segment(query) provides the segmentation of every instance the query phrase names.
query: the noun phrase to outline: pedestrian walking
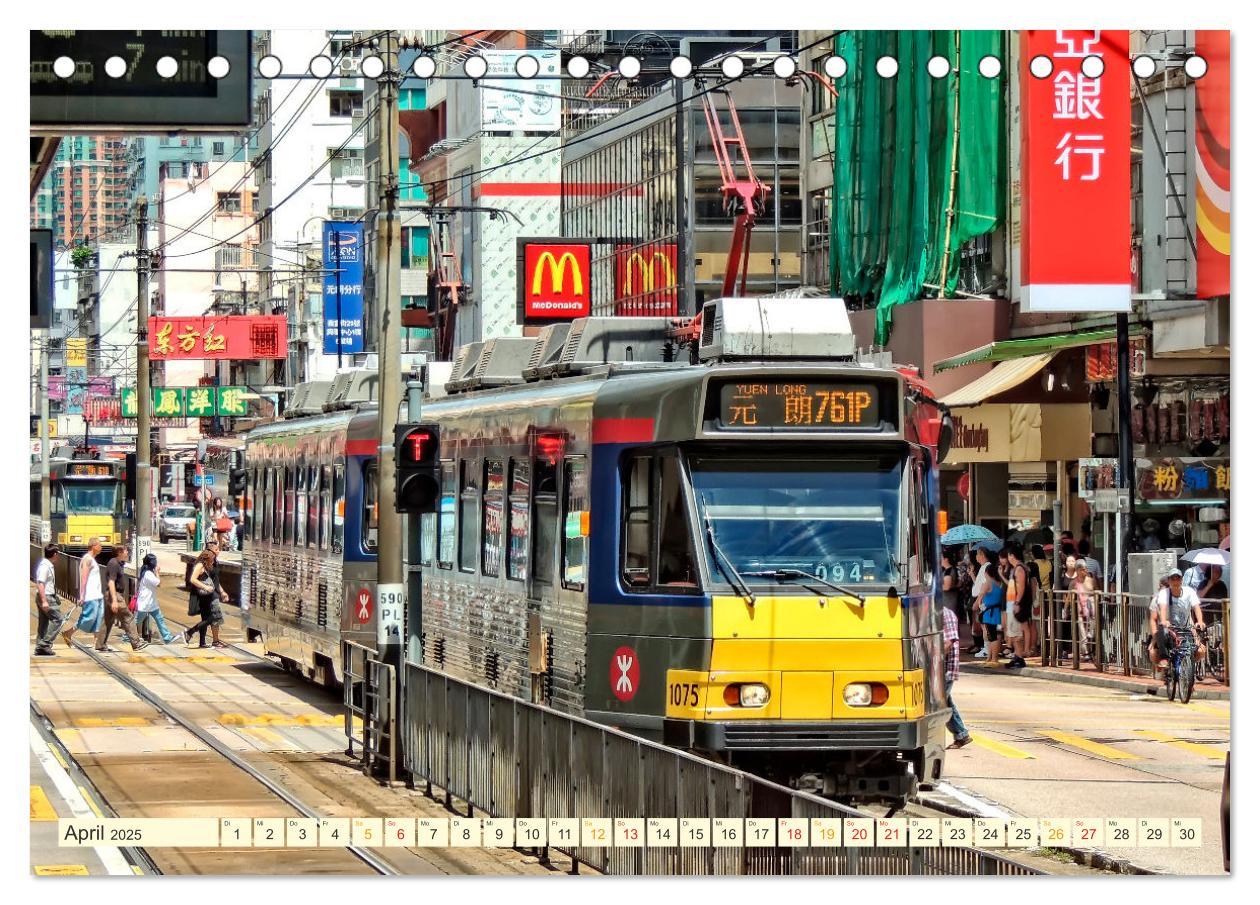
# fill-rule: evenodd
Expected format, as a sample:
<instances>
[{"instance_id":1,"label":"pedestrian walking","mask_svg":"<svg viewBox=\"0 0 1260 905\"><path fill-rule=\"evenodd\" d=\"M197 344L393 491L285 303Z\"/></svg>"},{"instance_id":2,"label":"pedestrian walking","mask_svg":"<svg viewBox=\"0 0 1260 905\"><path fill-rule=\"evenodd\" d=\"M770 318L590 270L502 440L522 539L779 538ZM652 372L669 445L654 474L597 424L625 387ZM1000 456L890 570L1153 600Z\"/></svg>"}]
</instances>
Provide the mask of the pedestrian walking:
<instances>
[{"instance_id":1,"label":"pedestrian walking","mask_svg":"<svg viewBox=\"0 0 1260 905\"><path fill-rule=\"evenodd\" d=\"M952 699L952 687L959 678L960 668L958 620L953 610L946 606L943 610L945 677L945 690L946 702L952 713L946 725L954 738L951 748L961 748L970 743L971 739L956 705Z\"/></svg>"},{"instance_id":2,"label":"pedestrian walking","mask_svg":"<svg viewBox=\"0 0 1260 905\"><path fill-rule=\"evenodd\" d=\"M43 556L36 565L34 576L36 587L38 613L37 634L34 652L35 656L54 656L53 643L63 623L59 599L55 584L55 564L59 555L59 547L50 543L43 548Z\"/></svg>"},{"instance_id":3,"label":"pedestrian walking","mask_svg":"<svg viewBox=\"0 0 1260 905\"><path fill-rule=\"evenodd\" d=\"M95 635L101 625L104 595L98 558L102 548L100 537L89 538L87 551L80 561L77 605L81 608L77 624L62 632L62 637L68 647L72 646L73 636L77 629Z\"/></svg>"},{"instance_id":4,"label":"pedestrian walking","mask_svg":"<svg viewBox=\"0 0 1260 905\"><path fill-rule=\"evenodd\" d=\"M157 590L160 585L160 572L155 554L150 553L145 556L137 581L137 603L136 612L138 629L143 636L145 627L151 622L161 638L163 644L171 644L175 637L166 624L156 596Z\"/></svg>"},{"instance_id":5,"label":"pedestrian walking","mask_svg":"<svg viewBox=\"0 0 1260 905\"><path fill-rule=\"evenodd\" d=\"M231 520L227 517L227 513L222 498L215 497L211 504L209 520L211 528L214 533L214 538L220 550L231 550L230 537L233 527Z\"/></svg>"},{"instance_id":6,"label":"pedestrian walking","mask_svg":"<svg viewBox=\"0 0 1260 905\"><path fill-rule=\"evenodd\" d=\"M129 600L123 592L125 573L125 566L129 556L129 548L125 543L117 548L115 556L106 566L105 605L102 622L96 635L95 649L99 652L111 652L115 650L108 646L108 637L115 623L119 626L135 651L141 650L148 646L137 632Z\"/></svg>"},{"instance_id":7,"label":"pedestrian walking","mask_svg":"<svg viewBox=\"0 0 1260 905\"><path fill-rule=\"evenodd\" d=\"M1094 596L1096 585L1083 560L1077 559L1075 563L1075 575L1071 586L1075 596L1076 614L1080 624L1078 642L1083 645L1082 658L1091 660L1092 642L1095 625Z\"/></svg>"},{"instance_id":8,"label":"pedestrian walking","mask_svg":"<svg viewBox=\"0 0 1260 905\"><path fill-rule=\"evenodd\" d=\"M200 615L200 622L184 631L184 642L189 645L194 634L199 635L199 648L206 648L206 631L210 630L213 640L212 647L227 648L220 638L220 627L224 620L219 603L228 601L228 596L220 586L217 561L218 545L210 542L201 553L194 564L189 580L190 592L189 615Z\"/></svg>"}]
</instances>

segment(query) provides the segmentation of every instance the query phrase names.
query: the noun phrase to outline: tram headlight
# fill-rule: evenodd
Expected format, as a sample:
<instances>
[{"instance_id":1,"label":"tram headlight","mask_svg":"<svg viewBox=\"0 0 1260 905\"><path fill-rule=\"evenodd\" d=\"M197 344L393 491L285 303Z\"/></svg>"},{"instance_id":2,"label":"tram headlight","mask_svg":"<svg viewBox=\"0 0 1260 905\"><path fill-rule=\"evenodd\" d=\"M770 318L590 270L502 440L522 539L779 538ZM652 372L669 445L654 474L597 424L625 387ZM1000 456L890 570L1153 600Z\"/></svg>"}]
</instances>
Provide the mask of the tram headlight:
<instances>
[{"instance_id":1,"label":"tram headlight","mask_svg":"<svg viewBox=\"0 0 1260 905\"><path fill-rule=\"evenodd\" d=\"M768 686L758 683L749 683L745 684L732 684L727 686L724 691L724 702L729 706L733 707L738 706L752 708L763 707L769 702L770 694Z\"/></svg>"},{"instance_id":2,"label":"tram headlight","mask_svg":"<svg viewBox=\"0 0 1260 905\"><path fill-rule=\"evenodd\" d=\"M888 698L888 687L880 683L851 683L844 688L843 697L846 705L852 707L859 707L878 706L884 704Z\"/></svg>"}]
</instances>

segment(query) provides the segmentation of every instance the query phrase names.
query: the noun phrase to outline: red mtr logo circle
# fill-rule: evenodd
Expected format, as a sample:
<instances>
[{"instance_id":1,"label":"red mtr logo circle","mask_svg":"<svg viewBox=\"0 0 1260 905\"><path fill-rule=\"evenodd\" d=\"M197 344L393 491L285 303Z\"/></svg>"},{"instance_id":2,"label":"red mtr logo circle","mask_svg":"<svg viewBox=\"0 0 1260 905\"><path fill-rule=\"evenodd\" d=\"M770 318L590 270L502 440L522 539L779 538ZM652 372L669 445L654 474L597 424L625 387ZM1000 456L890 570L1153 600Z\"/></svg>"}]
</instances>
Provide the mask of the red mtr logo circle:
<instances>
[{"instance_id":1,"label":"red mtr logo circle","mask_svg":"<svg viewBox=\"0 0 1260 905\"><path fill-rule=\"evenodd\" d=\"M355 602L355 617L357 622L362 625L367 623L371 620L373 603L371 590L368 588L361 588L358 592Z\"/></svg>"},{"instance_id":2,"label":"red mtr logo circle","mask_svg":"<svg viewBox=\"0 0 1260 905\"><path fill-rule=\"evenodd\" d=\"M621 646L614 652L610 665L609 679L613 694L619 700L625 702L631 700L637 692L640 677L638 660L634 649L627 646Z\"/></svg>"}]
</instances>

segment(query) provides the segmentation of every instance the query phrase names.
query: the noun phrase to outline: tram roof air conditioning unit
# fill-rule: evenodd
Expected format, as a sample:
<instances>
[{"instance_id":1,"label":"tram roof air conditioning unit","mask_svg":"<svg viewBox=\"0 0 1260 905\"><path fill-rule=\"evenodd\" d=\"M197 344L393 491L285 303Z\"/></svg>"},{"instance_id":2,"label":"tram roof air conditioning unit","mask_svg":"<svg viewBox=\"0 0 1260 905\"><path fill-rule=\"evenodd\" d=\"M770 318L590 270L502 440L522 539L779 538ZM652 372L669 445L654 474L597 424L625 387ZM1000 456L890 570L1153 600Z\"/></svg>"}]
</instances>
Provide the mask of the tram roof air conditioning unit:
<instances>
[{"instance_id":1,"label":"tram roof air conditioning unit","mask_svg":"<svg viewBox=\"0 0 1260 905\"><path fill-rule=\"evenodd\" d=\"M837 298L766 299L762 298L721 298L707 301L702 310L702 324L699 354L700 360L754 360L775 359L852 360L856 352L856 344L844 300Z\"/></svg>"},{"instance_id":2,"label":"tram roof air conditioning unit","mask_svg":"<svg viewBox=\"0 0 1260 905\"><path fill-rule=\"evenodd\" d=\"M356 368L339 372L333 380L329 396L323 407L324 411L349 408L362 404L377 401L378 375L374 369Z\"/></svg>"},{"instance_id":3,"label":"tram roof air conditioning unit","mask_svg":"<svg viewBox=\"0 0 1260 905\"><path fill-rule=\"evenodd\" d=\"M286 416L303 416L321 413L329 399L333 385L333 381L325 380L316 380L299 384L294 390L291 398L286 409Z\"/></svg>"},{"instance_id":4,"label":"tram roof air conditioning unit","mask_svg":"<svg viewBox=\"0 0 1260 905\"><path fill-rule=\"evenodd\" d=\"M523 378L529 382L542 378L542 369L556 364L565 348L571 325L566 322L544 326L541 330L523 373Z\"/></svg>"},{"instance_id":5,"label":"tram roof air conditioning unit","mask_svg":"<svg viewBox=\"0 0 1260 905\"><path fill-rule=\"evenodd\" d=\"M506 386L525 382L522 374L537 343L537 337L498 337L486 340L469 379L465 381L466 389L475 389Z\"/></svg>"},{"instance_id":6,"label":"tram roof air conditioning unit","mask_svg":"<svg viewBox=\"0 0 1260 905\"><path fill-rule=\"evenodd\" d=\"M461 391L465 386L466 382L470 380L480 357L481 352L484 346L484 341L475 341L459 347L452 365L450 378L445 385L446 393L453 393Z\"/></svg>"},{"instance_id":7,"label":"tram roof air conditioning unit","mask_svg":"<svg viewBox=\"0 0 1260 905\"><path fill-rule=\"evenodd\" d=\"M664 362L666 333L671 319L656 317L588 317L573 320L565 340L564 346L555 362L538 368L541 376L560 376L579 373L586 369L609 363L624 362Z\"/></svg>"}]
</instances>

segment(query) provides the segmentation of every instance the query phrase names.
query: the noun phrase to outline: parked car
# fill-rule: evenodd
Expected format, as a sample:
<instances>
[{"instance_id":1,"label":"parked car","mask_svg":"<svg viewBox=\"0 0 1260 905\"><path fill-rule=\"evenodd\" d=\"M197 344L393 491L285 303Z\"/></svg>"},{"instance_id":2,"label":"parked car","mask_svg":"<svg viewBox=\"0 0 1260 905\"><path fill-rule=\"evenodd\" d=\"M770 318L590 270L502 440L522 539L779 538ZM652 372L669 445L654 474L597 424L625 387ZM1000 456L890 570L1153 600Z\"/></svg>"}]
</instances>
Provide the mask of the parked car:
<instances>
[{"instance_id":1,"label":"parked car","mask_svg":"<svg viewBox=\"0 0 1260 905\"><path fill-rule=\"evenodd\" d=\"M162 512L159 523L159 538L161 543L168 543L171 538L186 538L192 535L195 530L196 510L194 506L183 504L165 506Z\"/></svg>"}]
</instances>

